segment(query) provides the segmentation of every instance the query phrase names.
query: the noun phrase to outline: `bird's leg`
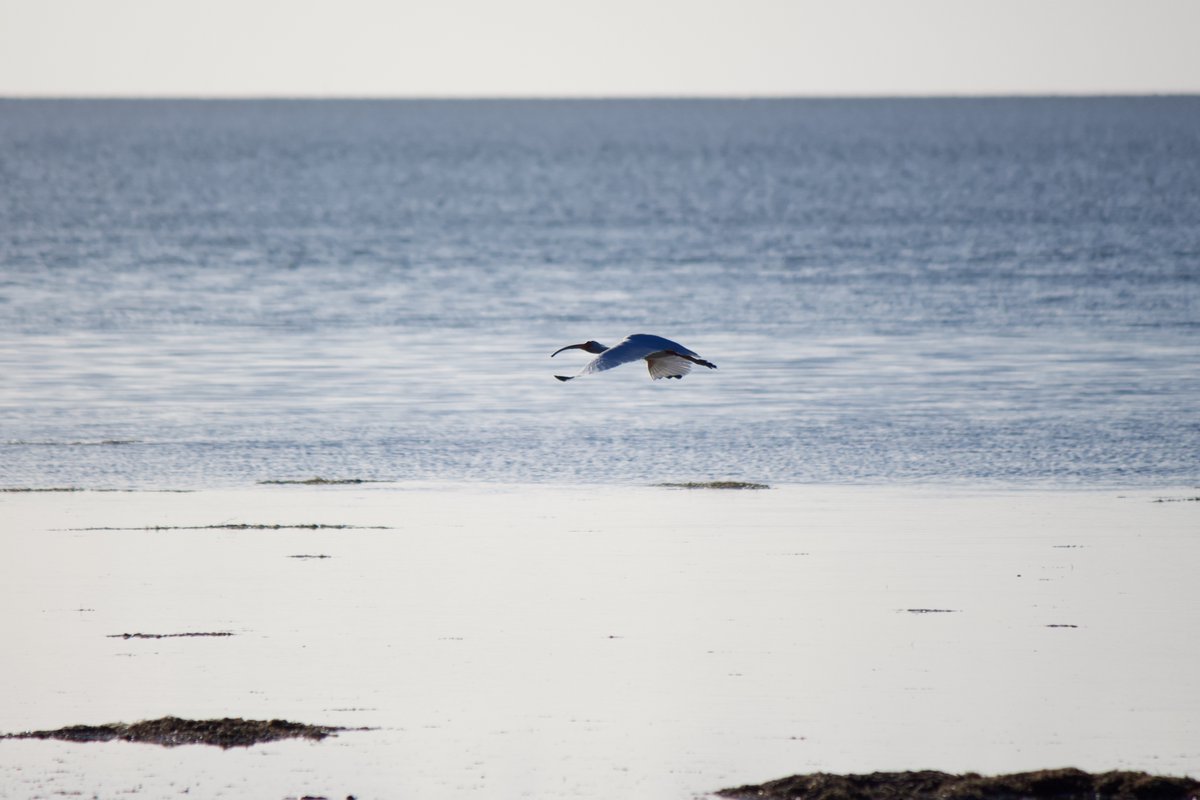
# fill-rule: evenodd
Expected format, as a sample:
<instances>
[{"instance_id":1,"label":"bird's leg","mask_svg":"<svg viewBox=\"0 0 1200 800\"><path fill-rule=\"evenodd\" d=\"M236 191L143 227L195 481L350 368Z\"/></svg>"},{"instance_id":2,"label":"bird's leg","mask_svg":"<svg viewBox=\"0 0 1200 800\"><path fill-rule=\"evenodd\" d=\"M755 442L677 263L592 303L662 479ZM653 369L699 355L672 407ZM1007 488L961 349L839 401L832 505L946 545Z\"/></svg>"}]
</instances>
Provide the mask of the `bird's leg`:
<instances>
[{"instance_id":1,"label":"bird's leg","mask_svg":"<svg viewBox=\"0 0 1200 800\"><path fill-rule=\"evenodd\" d=\"M687 360L698 365L704 366L711 369L717 369L716 365L706 360L673 351L668 351L670 354Z\"/></svg>"}]
</instances>

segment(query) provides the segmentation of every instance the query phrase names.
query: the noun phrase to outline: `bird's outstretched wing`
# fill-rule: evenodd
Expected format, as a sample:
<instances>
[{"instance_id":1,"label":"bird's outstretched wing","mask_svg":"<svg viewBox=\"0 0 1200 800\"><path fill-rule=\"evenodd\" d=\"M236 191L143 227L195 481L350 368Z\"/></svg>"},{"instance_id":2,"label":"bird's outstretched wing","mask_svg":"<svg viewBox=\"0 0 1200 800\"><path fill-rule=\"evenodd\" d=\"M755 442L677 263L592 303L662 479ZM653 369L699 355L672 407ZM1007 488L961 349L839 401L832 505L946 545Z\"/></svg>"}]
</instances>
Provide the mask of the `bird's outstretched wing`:
<instances>
[{"instance_id":1,"label":"bird's outstretched wing","mask_svg":"<svg viewBox=\"0 0 1200 800\"><path fill-rule=\"evenodd\" d=\"M656 346L657 342L647 340L667 341L660 338L639 334L628 337L609 349L598 355L581 370L579 375L591 374L607 370L628 363L643 359L665 348Z\"/></svg>"},{"instance_id":2,"label":"bird's outstretched wing","mask_svg":"<svg viewBox=\"0 0 1200 800\"><path fill-rule=\"evenodd\" d=\"M663 351L646 356L650 375L653 379L672 378L680 379L691 371L691 363L685 359Z\"/></svg>"}]
</instances>

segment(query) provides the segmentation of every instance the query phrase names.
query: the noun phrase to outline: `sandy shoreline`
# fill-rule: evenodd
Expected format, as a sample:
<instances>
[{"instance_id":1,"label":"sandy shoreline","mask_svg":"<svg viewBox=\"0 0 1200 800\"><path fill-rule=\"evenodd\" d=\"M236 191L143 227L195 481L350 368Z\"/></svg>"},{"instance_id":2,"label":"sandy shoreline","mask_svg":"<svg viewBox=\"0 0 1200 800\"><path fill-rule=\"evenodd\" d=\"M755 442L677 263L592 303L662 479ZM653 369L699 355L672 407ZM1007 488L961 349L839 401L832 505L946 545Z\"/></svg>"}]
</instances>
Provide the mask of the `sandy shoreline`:
<instances>
[{"instance_id":1,"label":"sandy shoreline","mask_svg":"<svg viewBox=\"0 0 1200 800\"><path fill-rule=\"evenodd\" d=\"M813 487L731 492L655 488L364 484L339 486L286 485L185 493L111 492L0 494L0 598L9 690L0 700L4 732L177 717L278 719L355 729L321 741L279 741L244 749L5 740L0 743L0 797L31 797L73 792L160 797L413 796L686 798L799 773L924 769L991 774L1057 767L1200 776L1200 580L1200 505L1192 488L1121 492L1029 492Z\"/></svg>"}]
</instances>

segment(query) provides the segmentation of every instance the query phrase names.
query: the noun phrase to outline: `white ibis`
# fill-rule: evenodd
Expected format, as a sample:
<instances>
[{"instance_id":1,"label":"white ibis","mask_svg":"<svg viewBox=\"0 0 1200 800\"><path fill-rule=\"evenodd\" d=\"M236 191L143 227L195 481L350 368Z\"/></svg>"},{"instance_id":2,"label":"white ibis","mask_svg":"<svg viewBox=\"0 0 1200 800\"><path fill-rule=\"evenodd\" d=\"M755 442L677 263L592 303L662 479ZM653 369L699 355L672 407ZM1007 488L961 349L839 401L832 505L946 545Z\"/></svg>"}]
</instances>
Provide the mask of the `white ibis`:
<instances>
[{"instance_id":1,"label":"white ibis","mask_svg":"<svg viewBox=\"0 0 1200 800\"><path fill-rule=\"evenodd\" d=\"M716 365L699 357L695 352L673 341L658 336L645 334L635 334L627 337L611 349L595 341L589 341L564 347L552 353L551 358L568 349L580 349L598 356L591 361L575 376L554 375L559 381L567 381L579 376L599 372L642 359L646 360L651 379L671 378L680 379L691 371L692 363L716 370Z\"/></svg>"}]
</instances>

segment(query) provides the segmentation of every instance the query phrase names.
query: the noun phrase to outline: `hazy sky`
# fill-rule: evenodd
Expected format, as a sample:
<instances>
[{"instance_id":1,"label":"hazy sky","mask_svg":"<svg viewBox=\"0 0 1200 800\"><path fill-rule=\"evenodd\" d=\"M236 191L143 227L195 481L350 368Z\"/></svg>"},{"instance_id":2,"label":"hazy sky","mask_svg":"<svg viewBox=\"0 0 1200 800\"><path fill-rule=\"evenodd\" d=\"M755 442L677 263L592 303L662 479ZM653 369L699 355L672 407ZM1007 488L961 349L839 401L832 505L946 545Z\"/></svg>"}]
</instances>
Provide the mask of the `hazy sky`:
<instances>
[{"instance_id":1,"label":"hazy sky","mask_svg":"<svg viewBox=\"0 0 1200 800\"><path fill-rule=\"evenodd\" d=\"M352 96L639 95L766 95L1200 92L1200 0L577 0L0 0L0 95Z\"/></svg>"}]
</instances>

